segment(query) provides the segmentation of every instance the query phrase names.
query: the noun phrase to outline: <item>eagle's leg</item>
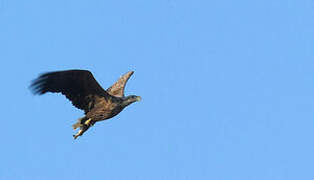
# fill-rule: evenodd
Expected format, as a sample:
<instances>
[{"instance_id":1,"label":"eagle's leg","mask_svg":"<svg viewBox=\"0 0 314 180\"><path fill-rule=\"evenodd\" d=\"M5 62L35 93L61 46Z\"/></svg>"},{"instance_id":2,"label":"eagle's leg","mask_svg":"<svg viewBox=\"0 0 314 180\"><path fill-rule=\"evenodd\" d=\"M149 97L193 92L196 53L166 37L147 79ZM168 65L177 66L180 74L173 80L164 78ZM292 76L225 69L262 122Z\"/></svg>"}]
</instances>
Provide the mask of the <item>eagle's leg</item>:
<instances>
[{"instance_id":1,"label":"eagle's leg","mask_svg":"<svg viewBox=\"0 0 314 180\"><path fill-rule=\"evenodd\" d=\"M82 135L84 131L81 129L80 129L78 133L74 135L73 136L75 140L77 137Z\"/></svg>"},{"instance_id":2,"label":"eagle's leg","mask_svg":"<svg viewBox=\"0 0 314 180\"><path fill-rule=\"evenodd\" d=\"M75 129L79 127L80 127L80 129L77 134L73 135L73 136L75 140L78 136L82 136L84 132L88 130L89 128L89 127L93 126L94 123L91 118L88 119L84 121L84 118L82 118L78 119L78 122L73 125L74 130Z\"/></svg>"},{"instance_id":3,"label":"eagle's leg","mask_svg":"<svg viewBox=\"0 0 314 180\"><path fill-rule=\"evenodd\" d=\"M79 118L77 123L73 124L72 126L74 130L78 128L83 126L84 124L88 126L89 126L93 123L92 122L91 118L88 119L84 121L85 117L81 118Z\"/></svg>"},{"instance_id":4,"label":"eagle's leg","mask_svg":"<svg viewBox=\"0 0 314 180\"><path fill-rule=\"evenodd\" d=\"M77 134L73 135L74 139L75 139L80 136L82 136L85 131L90 127L88 126L87 126L84 124L83 123L80 127L80 129Z\"/></svg>"},{"instance_id":5,"label":"eagle's leg","mask_svg":"<svg viewBox=\"0 0 314 180\"><path fill-rule=\"evenodd\" d=\"M92 119L90 118L84 122L85 125L90 126L92 121Z\"/></svg>"}]
</instances>

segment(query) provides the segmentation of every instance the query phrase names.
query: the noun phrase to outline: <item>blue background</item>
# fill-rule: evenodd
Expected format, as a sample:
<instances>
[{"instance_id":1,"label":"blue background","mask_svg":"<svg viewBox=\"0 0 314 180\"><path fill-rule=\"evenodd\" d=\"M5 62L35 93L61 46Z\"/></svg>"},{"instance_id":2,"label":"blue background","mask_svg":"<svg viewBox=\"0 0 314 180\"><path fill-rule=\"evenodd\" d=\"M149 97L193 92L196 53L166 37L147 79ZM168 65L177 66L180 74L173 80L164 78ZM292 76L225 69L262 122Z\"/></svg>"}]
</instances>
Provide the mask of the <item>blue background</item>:
<instances>
[{"instance_id":1,"label":"blue background","mask_svg":"<svg viewBox=\"0 0 314 180\"><path fill-rule=\"evenodd\" d=\"M314 2L310 0L265 0L261 1L241 0L237 1L227 0L161 0L157 1L135 0L130 1L70 0L43 1L39 0L0 0L0 77L1 82L0 179L21 180L63 179L160 180L209 180L314 180L314 113L314 53ZM43 72L74 68L91 70L95 77L104 88L108 87L124 73L130 70L135 71L126 88L126 94L142 95L142 101L131 105L113 119L98 123L81 137L74 141L71 135L75 133L70 126L84 113L74 107L61 94L47 94L43 96L33 96L28 88L31 81Z\"/></svg>"}]
</instances>

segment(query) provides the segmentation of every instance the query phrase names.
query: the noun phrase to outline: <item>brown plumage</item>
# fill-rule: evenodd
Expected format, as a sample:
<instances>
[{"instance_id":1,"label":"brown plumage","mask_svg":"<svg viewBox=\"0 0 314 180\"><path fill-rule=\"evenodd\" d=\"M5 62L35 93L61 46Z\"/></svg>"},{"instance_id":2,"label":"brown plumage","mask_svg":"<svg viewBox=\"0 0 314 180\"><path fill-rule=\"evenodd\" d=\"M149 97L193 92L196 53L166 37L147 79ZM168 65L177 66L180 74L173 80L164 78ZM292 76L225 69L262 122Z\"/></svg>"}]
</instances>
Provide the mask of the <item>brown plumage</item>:
<instances>
[{"instance_id":1,"label":"brown plumage","mask_svg":"<svg viewBox=\"0 0 314 180\"><path fill-rule=\"evenodd\" d=\"M141 100L140 96L133 95L125 97L124 94L124 89L127 82L133 73L133 70L125 74L115 83L105 91L97 82L90 71L84 70L69 70L63 71L49 72L41 75L31 83L31 87L34 93L41 95L47 92L52 92L61 93L67 97L75 107L85 111L85 116L79 119L73 126L73 129L80 128L79 132L75 135L73 135L75 139L79 136L83 135L83 133L97 122L100 121L111 118L119 113L127 106L132 103Z\"/></svg>"}]
</instances>

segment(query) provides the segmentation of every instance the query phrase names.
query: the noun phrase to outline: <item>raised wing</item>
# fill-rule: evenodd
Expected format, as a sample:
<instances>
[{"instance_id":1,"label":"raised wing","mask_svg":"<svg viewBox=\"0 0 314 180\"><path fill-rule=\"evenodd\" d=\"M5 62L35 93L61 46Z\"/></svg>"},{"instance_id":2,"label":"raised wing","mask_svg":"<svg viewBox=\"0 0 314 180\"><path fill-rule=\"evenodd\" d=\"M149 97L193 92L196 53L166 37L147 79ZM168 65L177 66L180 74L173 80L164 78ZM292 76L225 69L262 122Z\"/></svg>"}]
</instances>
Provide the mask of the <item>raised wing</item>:
<instances>
[{"instance_id":1,"label":"raised wing","mask_svg":"<svg viewBox=\"0 0 314 180\"><path fill-rule=\"evenodd\" d=\"M41 75L36 79L32 82L31 87L35 95L36 94L43 94L47 92L56 92L56 93L60 92L68 98L72 103L76 107L85 111L85 113L89 111L93 102L94 102L96 97L102 96L103 97L110 96L98 83L95 79L90 71L84 70L66 70L68 71L63 71L49 72Z\"/></svg>"},{"instance_id":2,"label":"raised wing","mask_svg":"<svg viewBox=\"0 0 314 180\"><path fill-rule=\"evenodd\" d=\"M110 95L118 97L124 97L124 89L126 84L128 80L132 75L134 72L135 71L130 71L128 72L119 78L119 80L114 83L111 87L106 90Z\"/></svg>"}]
</instances>

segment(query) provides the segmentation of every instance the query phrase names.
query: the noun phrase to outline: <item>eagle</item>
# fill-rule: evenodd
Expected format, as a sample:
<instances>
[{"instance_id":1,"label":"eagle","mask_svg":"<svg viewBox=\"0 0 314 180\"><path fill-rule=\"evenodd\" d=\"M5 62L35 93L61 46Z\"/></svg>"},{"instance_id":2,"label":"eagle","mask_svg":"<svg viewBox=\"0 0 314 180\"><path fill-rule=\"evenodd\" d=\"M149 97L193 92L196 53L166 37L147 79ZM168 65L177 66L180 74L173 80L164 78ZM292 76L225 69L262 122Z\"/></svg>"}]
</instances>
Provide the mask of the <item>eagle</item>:
<instances>
[{"instance_id":1,"label":"eagle","mask_svg":"<svg viewBox=\"0 0 314 180\"><path fill-rule=\"evenodd\" d=\"M87 130L97 122L109 119L120 113L124 108L133 103L142 100L140 96L133 95L125 96L124 93L125 86L128 80L135 71L130 71L122 76L110 87L106 90L103 89L95 79L91 72L87 70L83 70L73 69L75 70L70 70L49 72L42 74L37 78L31 82L30 88L34 94L41 95L48 92L57 93L61 93L66 96L66 98L70 100L75 107L84 111L85 112L85 116L77 120L79 121L72 126L74 130L80 127L80 130L72 137L76 138L83 135Z\"/></svg>"}]
</instances>

